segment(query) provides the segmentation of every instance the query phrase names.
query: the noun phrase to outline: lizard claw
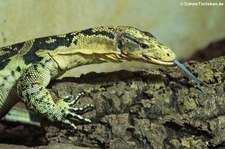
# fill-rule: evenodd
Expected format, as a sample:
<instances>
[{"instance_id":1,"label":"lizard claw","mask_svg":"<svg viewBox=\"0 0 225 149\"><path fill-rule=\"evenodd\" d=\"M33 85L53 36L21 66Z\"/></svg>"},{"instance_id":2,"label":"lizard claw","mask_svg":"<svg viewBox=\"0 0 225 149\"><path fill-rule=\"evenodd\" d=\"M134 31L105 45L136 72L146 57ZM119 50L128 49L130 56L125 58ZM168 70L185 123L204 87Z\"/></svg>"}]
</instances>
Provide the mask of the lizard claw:
<instances>
[{"instance_id":1,"label":"lizard claw","mask_svg":"<svg viewBox=\"0 0 225 149\"><path fill-rule=\"evenodd\" d=\"M76 106L80 100L80 99L84 94L84 92L79 93L75 98L73 95L69 95L65 97L63 97L63 101L67 103L71 106Z\"/></svg>"},{"instance_id":2,"label":"lizard claw","mask_svg":"<svg viewBox=\"0 0 225 149\"><path fill-rule=\"evenodd\" d=\"M82 107L75 107L77 106L79 101L80 101L81 96L82 96L85 94L82 92L75 97L71 95L69 95L65 97L61 100L58 101L57 104L58 105L63 109L61 115L60 113L61 117L58 121L60 121L62 124L64 126L69 127L67 126L74 128L72 129L76 129L76 128L75 124L83 122L91 122L91 120L87 118L84 118L84 117L80 115L83 114L94 109L92 108L95 107L91 104L88 104Z\"/></svg>"}]
</instances>

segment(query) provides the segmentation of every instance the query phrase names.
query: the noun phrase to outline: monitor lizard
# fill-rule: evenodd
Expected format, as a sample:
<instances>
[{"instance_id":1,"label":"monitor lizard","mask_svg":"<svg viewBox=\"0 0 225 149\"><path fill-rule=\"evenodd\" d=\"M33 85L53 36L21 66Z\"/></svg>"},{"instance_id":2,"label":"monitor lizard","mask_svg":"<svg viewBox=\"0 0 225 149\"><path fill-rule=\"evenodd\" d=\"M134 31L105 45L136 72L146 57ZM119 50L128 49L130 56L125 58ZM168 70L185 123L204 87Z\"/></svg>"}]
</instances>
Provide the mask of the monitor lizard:
<instances>
[{"instance_id":1,"label":"monitor lizard","mask_svg":"<svg viewBox=\"0 0 225 149\"><path fill-rule=\"evenodd\" d=\"M90 122L90 119L85 118L78 114L92 109L94 105L88 104L81 108L77 108L77 103L82 93L75 97L69 95L61 98L60 100L54 101L46 87L52 79L54 79L61 75L68 70L80 66L90 64L95 64L107 62L113 62L117 63L125 61L137 61L147 63L151 63L160 65L171 66L177 63L175 53L170 48L158 42L154 36L150 33L130 26L102 26L55 36L51 36L39 38L0 48L0 119L20 100L23 101L28 109L53 122L58 122L63 126L72 128L76 128L76 121L86 122Z\"/></svg>"}]
</instances>

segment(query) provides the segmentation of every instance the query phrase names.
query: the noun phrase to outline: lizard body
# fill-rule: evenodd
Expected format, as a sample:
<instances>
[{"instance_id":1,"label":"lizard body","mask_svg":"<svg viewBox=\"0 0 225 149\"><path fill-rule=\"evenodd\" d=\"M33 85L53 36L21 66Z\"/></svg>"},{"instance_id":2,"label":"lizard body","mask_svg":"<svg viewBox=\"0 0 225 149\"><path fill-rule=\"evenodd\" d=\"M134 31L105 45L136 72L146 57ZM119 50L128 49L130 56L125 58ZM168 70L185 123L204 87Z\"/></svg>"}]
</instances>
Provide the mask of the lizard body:
<instances>
[{"instance_id":1,"label":"lizard body","mask_svg":"<svg viewBox=\"0 0 225 149\"><path fill-rule=\"evenodd\" d=\"M76 128L75 124L76 120L88 122L91 121L77 114L84 112L92 108L92 105L87 105L82 108L77 108L76 105L80 95L76 97L70 96L63 97L55 102L52 98L48 90L45 88L51 80L61 75L68 70L83 65L98 63L109 62L137 61L162 65L174 65L175 55L171 49L159 43L153 35L148 32L142 31L132 27L124 26L109 27L103 26L70 33L61 35L38 38L13 45L0 48L0 118L4 116L17 101L22 100L28 109L40 115L45 117L54 122L56 121L64 125Z\"/></svg>"}]
</instances>

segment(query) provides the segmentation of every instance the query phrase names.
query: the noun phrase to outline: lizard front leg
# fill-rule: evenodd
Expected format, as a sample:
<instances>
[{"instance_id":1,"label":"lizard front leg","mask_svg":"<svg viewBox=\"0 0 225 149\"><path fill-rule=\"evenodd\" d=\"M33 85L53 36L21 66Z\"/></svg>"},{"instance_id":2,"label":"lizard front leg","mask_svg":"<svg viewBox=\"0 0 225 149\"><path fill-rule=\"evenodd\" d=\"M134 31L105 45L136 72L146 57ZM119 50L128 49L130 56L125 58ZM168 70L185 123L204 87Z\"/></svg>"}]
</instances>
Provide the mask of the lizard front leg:
<instances>
[{"instance_id":1,"label":"lizard front leg","mask_svg":"<svg viewBox=\"0 0 225 149\"><path fill-rule=\"evenodd\" d=\"M46 66L48 65L44 65L40 63L41 64L37 64L31 65L21 77L18 82L17 86L17 90L18 94L20 97L24 102L28 109L33 111L44 117L48 118L50 121L55 122L59 122L64 126L68 127L76 128L75 123L80 121L81 122L90 122L90 120L82 117L83 116L78 115L77 113L81 114L86 112L87 111L92 109L92 105L86 105L85 107L81 108L76 108L77 103L79 99L80 95L78 95L75 99L74 97L70 95L58 100L58 101L54 102L49 92L45 87L47 86L50 81L51 77L51 71Z\"/></svg>"}]
</instances>

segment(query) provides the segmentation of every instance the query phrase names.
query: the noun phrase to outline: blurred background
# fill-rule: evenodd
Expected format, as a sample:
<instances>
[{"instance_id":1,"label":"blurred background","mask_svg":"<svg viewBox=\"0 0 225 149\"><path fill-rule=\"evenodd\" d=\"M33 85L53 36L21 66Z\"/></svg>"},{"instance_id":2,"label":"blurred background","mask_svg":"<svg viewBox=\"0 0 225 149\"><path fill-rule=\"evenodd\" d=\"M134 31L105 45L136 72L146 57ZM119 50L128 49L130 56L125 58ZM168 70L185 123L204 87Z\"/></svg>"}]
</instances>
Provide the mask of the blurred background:
<instances>
[{"instance_id":1,"label":"blurred background","mask_svg":"<svg viewBox=\"0 0 225 149\"><path fill-rule=\"evenodd\" d=\"M197 2L194 0L185 1L179 0L168 1L164 0L159 1L155 0L116 0L112 1L108 0L68 0L64 1L60 0L0 0L0 47L24 41L30 39L45 36L65 33L85 29L91 27L106 25L126 25L133 26L142 30L149 31L162 43L173 49L179 59L187 60L191 56L198 50L206 47L211 43L225 39L225 2L218 0L211 0L211 2L222 2L224 6L186 6L192 2ZM94 69L92 70L101 69L106 72L109 65L104 65L97 68L93 66L87 70ZM110 66L110 70L123 67L124 64ZM82 72L86 70L86 68L82 68Z\"/></svg>"}]
</instances>

